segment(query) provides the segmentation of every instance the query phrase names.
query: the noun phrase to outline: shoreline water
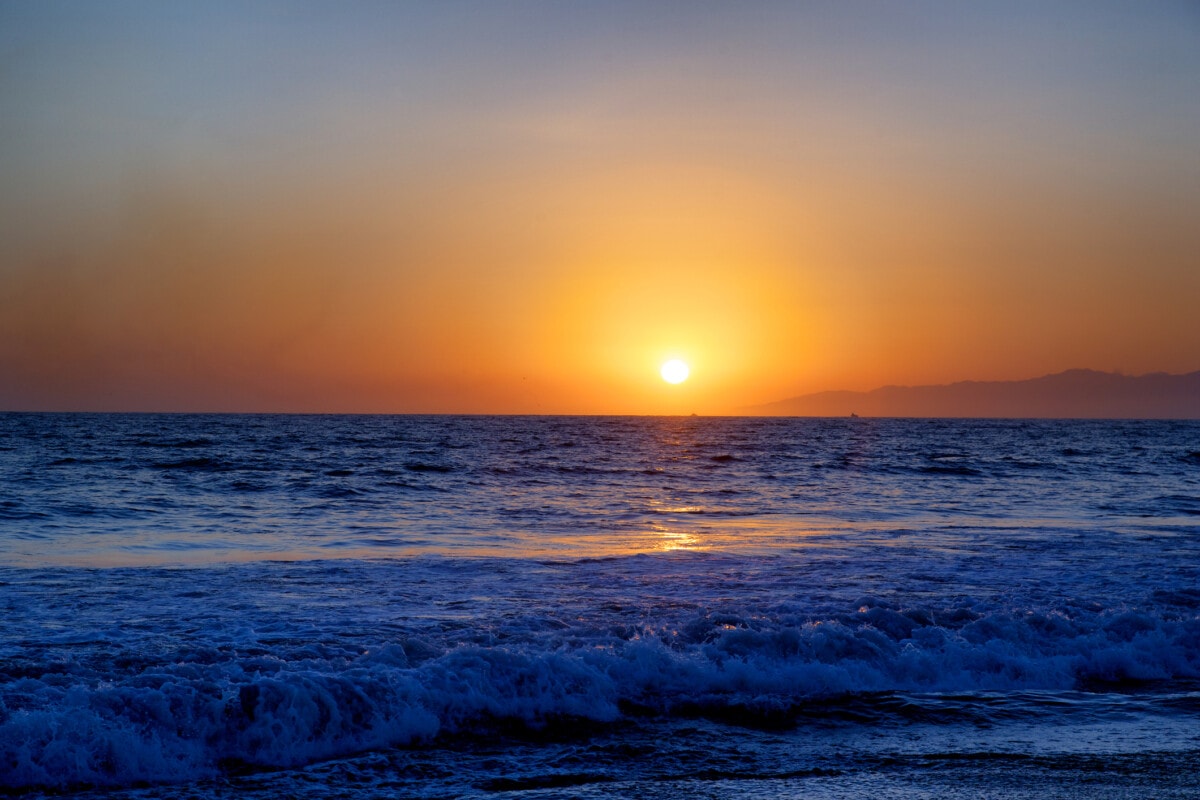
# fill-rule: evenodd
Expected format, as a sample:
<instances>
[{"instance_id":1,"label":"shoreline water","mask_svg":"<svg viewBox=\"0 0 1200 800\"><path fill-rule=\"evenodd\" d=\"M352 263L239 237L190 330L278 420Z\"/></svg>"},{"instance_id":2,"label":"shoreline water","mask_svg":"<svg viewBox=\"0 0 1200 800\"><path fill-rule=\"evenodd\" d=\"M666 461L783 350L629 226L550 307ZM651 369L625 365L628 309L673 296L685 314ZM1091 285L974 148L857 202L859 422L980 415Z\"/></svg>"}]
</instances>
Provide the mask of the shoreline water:
<instances>
[{"instance_id":1,"label":"shoreline water","mask_svg":"<svg viewBox=\"0 0 1200 800\"><path fill-rule=\"evenodd\" d=\"M66 416L35 424L3 416L2 479L0 542L0 785L19 791L126 796L491 796L864 796L1188 796L1197 780L1176 768L1200 755L1200 465L1194 461L1200 425L1183 423L1038 423L572 419L332 418L302 426L287 418L86 418Z\"/></svg>"}]
</instances>

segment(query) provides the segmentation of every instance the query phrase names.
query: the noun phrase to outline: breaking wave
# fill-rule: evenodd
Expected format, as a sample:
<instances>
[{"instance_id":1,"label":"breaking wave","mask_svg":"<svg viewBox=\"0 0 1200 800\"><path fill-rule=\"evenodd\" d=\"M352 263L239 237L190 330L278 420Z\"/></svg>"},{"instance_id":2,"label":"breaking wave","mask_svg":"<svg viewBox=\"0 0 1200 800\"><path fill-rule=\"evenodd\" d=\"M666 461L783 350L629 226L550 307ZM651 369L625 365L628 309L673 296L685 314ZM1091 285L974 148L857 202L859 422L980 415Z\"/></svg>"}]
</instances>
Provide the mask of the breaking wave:
<instances>
[{"instance_id":1,"label":"breaking wave","mask_svg":"<svg viewBox=\"0 0 1200 800\"><path fill-rule=\"evenodd\" d=\"M1054 693L1127 687L1160 681L1200 679L1200 618L1167 613L981 613L967 606L908 611L866 598L858 610L824 620L765 619L728 613L698 615L669 631L615 624L606 630L568 627L529 635L523 641L449 645L418 637L400 638L354 655L313 642L272 650L247 646L234 653L201 647L137 665L126 656L120 669L78 663L8 664L0 713L0 783L10 788L112 786L192 780L238 769L293 767L351 753L485 732L499 726L535 729L569 720L616 725L628 716L702 716L745 724L796 725L812 720L881 722L922 712L912 700L897 700L896 692L939 694L937 718L993 713L976 702L981 692L1048 691L1042 701L1054 704Z\"/></svg>"}]
</instances>

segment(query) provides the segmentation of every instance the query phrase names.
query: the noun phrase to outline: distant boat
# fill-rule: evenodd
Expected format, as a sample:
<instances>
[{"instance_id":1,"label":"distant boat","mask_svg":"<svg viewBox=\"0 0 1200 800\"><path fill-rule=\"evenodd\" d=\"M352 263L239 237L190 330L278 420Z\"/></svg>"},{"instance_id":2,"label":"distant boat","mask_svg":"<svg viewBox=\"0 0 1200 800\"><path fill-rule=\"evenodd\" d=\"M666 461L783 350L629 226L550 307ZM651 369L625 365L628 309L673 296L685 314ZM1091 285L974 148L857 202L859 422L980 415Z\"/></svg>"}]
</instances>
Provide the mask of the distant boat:
<instances>
[{"instance_id":1,"label":"distant boat","mask_svg":"<svg viewBox=\"0 0 1200 800\"><path fill-rule=\"evenodd\" d=\"M851 411L850 418L859 418L859 415L856 413L852 412Z\"/></svg>"}]
</instances>

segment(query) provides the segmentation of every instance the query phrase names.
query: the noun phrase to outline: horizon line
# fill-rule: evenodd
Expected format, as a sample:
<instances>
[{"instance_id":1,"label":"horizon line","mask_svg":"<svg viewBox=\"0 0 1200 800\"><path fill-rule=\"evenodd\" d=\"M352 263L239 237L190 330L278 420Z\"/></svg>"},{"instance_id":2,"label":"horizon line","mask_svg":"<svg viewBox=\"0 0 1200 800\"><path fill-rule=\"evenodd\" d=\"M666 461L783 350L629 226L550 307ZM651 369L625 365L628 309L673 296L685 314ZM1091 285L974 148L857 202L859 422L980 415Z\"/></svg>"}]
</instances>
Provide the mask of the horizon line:
<instances>
[{"instance_id":1,"label":"horizon line","mask_svg":"<svg viewBox=\"0 0 1200 800\"><path fill-rule=\"evenodd\" d=\"M823 395L867 395L891 389L912 390L953 387L968 384L1010 384L1025 383L1077 373L1087 373L1099 376L1135 380L1158 376L1181 378L1200 374L1200 369L1178 373L1155 371L1134 375L1116 371L1112 372L1083 367L1075 367L1028 378L1008 379L965 379L933 384L888 384L865 390L837 389L820 390L756 404L738 406L730 413L689 413L667 414L625 412L541 412L533 411L499 412L477 411L365 411L343 410L279 410L113 409L54 409L18 408L0 409L0 414L13 414L214 415L245 416L259 415L324 416L449 416L472 417L582 417L677 418L699 417L720 418L771 417L788 418L836 419L853 417L875 419L914 419L1077 420L1200 419L1200 409L1196 417L1080 416L1047 415L983 416L966 414L944 415L800 414L769 414L761 410Z\"/></svg>"}]
</instances>

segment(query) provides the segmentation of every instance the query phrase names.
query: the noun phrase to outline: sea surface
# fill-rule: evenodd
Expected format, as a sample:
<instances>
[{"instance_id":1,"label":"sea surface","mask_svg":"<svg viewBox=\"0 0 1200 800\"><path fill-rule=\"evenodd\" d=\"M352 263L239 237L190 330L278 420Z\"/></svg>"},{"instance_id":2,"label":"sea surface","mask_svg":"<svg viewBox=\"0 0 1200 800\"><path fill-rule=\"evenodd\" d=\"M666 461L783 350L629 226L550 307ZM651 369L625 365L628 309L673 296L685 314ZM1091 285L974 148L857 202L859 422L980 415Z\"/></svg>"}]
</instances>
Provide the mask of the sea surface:
<instances>
[{"instance_id":1,"label":"sea surface","mask_svg":"<svg viewBox=\"0 0 1200 800\"><path fill-rule=\"evenodd\" d=\"M0 794L90 798L450 798L1179 798L1200 796L1200 422L573 417L0 414Z\"/></svg>"}]
</instances>

